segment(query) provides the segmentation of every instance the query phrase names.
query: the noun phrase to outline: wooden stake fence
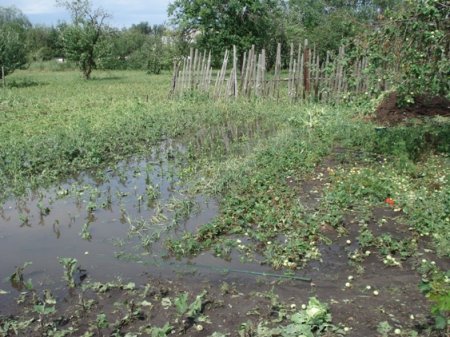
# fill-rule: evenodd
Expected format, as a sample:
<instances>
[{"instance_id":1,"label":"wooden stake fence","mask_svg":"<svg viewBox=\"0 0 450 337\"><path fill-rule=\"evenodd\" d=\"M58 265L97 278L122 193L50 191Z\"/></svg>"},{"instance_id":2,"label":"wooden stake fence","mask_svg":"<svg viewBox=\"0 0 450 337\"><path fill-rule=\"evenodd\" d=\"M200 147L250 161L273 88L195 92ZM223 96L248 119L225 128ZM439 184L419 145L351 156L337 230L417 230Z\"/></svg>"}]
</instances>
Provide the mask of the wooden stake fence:
<instances>
[{"instance_id":1,"label":"wooden stake fence","mask_svg":"<svg viewBox=\"0 0 450 337\"><path fill-rule=\"evenodd\" d=\"M283 62L282 45L278 43L271 73L267 69L268 59L264 49L257 53L254 45L243 53L242 61L239 65L238 51L235 45L231 51L225 49L221 69L216 73L214 84L212 80L213 74L211 53L204 52L191 48L189 56L175 62L172 81L171 96L179 97L194 91L202 92L217 99L225 98L252 97L268 97L279 100L284 93L290 101L338 101L345 95L349 93L362 93L367 91L369 86L369 78L367 72L368 62L366 58L357 59L348 64L344 47L340 48L337 56L327 51L325 59L321 59L316 46L311 47L306 39L303 44L296 45L290 44L288 59L287 77L282 77L283 71L282 66Z\"/></svg>"}]
</instances>

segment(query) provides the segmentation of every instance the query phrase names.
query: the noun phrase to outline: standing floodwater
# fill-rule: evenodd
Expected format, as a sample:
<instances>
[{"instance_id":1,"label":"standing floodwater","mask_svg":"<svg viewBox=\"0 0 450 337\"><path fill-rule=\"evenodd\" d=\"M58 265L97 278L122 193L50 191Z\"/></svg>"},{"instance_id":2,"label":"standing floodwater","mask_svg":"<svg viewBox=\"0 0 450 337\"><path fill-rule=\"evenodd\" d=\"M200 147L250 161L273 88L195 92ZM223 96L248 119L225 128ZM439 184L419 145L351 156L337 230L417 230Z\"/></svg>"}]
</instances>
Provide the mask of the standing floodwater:
<instances>
[{"instance_id":1,"label":"standing floodwater","mask_svg":"<svg viewBox=\"0 0 450 337\"><path fill-rule=\"evenodd\" d=\"M198 226L208 222L217 214L218 206L214 200L198 195L186 195L177 177L174 156L183 149L168 142L155 149L149 159L122 162L100 174L84 174L61 185L48 190L41 190L21 199L12 199L6 202L0 210L0 277L3 281L0 288L5 294L0 298L4 304L18 293L8 278L15 270L27 262L32 262L22 271L25 284L29 279L35 288L64 289L63 277L63 267L58 260L61 256L77 259L80 270L76 271L79 279L87 275L96 280L105 281L118 277L138 279L145 271L160 274L169 273L171 269L163 260L166 255L164 240L176 236L178 231L193 230Z\"/></svg>"}]
</instances>

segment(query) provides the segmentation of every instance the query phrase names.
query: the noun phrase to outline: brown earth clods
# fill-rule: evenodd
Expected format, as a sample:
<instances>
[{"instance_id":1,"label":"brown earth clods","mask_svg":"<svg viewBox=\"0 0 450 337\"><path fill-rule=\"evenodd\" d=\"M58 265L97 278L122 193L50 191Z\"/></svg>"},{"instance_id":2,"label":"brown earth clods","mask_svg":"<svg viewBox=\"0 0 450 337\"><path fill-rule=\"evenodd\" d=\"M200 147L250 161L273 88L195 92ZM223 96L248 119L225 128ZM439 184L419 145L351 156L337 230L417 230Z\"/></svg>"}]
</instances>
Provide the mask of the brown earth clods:
<instances>
[{"instance_id":1,"label":"brown earth clods","mask_svg":"<svg viewBox=\"0 0 450 337\"><path fill-rule=\"evenodd\" d=\"M393 92L388 95L385 98L377 108L374 120L380 124L385 125L393 125L401 123L414 118L418 118L438 116L450 116L450 101L444 97L416 97L413 105L405 107L398 107L397 103L398 99L397 93Z\"/></svg>"}]
</instances>

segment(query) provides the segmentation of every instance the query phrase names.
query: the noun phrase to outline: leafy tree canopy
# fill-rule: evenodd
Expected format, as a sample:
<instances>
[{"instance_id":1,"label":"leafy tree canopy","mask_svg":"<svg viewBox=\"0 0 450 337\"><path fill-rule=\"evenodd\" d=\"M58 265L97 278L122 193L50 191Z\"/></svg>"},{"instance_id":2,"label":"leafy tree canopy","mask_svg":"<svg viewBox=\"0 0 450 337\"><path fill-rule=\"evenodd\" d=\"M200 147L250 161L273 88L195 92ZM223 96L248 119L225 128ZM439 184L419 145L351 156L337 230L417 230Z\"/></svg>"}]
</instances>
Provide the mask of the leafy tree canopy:
<instances>
[{"instance_id":1,"label":"leafy tree canopy","mask_svg":"<svg viewBox=\"0 0 450 337\"><path fill-rule=\"evenodd\" d=\"M383 13L389 8L397 7L404 0L287 0L287 23L286 32L288 40L293 41L300 41L307 39L312 43L316 44L320 52L323 54L327 51L336 51L347 40L351 39L367 30L373 29L373 25L377 23L383 17Z\"/></svg>"},{"instance_id":2,"label":"leafy tree canopy","mask_svg":"<svg viewBox=\"0 0 450 337\"><path fill-rule=\"evenodd\" d=\"M105 21L110 15L101 8L93 9L90 0L57 0L57 4L67 9L70 13L72 17L72 24L67 26L63 31L62 35L65 53L67 58L77 62L85 78L89 79L92 71L96 66L96 62L106 50L104 45L101 40L107 31L107 27Z\"/></svg>"},{"instance_id":3,"label":"leafy tree canopy","mask_svg":"<svg viewBox=\"0 0 450 337\"><path fill-rule=\"evenodd\" d=\"M25 39L26 31L32 26L26 17L21 11L14 7L0 7L0 67L3 66L5 76L22 67L27 64L27 53ZM2 76L0 71L0 73L0 79Z\"/></svg>"},{"instance_id":4,"label":"leafy tree canopy","mask_svg":"<svg viewBox=\"0 0 450 337\"><path fill-rule=\"evenodd\" d=\"M235 45L241 50L249 49L253 44L260 48L273 44L272 35L278 30L277 26L280 22L282 12L281 2L274 0L231 0L227 1L217 0L176 0L169 5L168 12L172 18L172 22L180 28L185 39L194 41L195 39L200 48L211 50L213 55L220 55L225 49Z\"/></svg>"},{"instance_id":5,"label":"leafy tree canopy","mask_svg":"<svg viewBox=\"0 0 450 337\"><path fill-rule=\"evenodd\" d=\"M401 9L387 14L388 16L379 29L371 37L369 41L368 55L375 72L380 68L390 67L394 70L388 75L397 87L400 105L405 105L413 103L415 98L422 96L444 96L449 95L450 84L449 77L450 62L449 58L450 34L450 6L448 1L434 0L407 0Z\"/></svg>"}]
</instances>

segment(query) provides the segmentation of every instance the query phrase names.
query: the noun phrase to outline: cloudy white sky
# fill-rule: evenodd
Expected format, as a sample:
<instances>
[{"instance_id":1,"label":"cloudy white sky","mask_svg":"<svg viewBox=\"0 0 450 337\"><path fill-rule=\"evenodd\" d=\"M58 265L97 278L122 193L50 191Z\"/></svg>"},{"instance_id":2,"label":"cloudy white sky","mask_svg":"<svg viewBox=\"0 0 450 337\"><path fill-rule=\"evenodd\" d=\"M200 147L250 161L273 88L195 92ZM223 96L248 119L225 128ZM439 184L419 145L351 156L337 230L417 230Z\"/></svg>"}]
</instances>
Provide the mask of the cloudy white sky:
<instances>
[{"instance_id":1,"label":"cloudy white sky","mask_svg":"<svg viewBox=\"0 0 450 337\"><path fill-rule=\"evenodd\" d=\"M113 15L109 22L113 26L121 28L130 26L139 22L146 21L152 24L160 24L167 21L167 6L171 0L91 0L95 8L101 7ZM70 17L64 9L56 6L56 0L0 0L0 6L6 7L15 6L23 12L33 24L55 25L60 21L68 21Z\"/></svg>"}]
</instances>

